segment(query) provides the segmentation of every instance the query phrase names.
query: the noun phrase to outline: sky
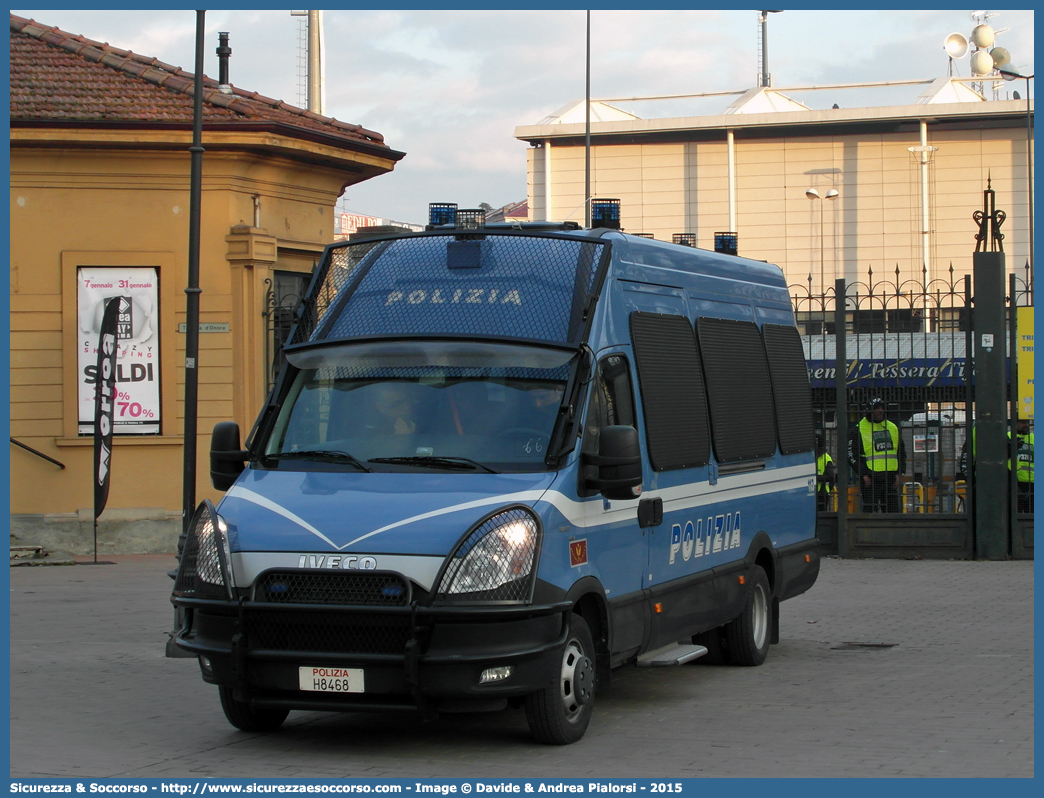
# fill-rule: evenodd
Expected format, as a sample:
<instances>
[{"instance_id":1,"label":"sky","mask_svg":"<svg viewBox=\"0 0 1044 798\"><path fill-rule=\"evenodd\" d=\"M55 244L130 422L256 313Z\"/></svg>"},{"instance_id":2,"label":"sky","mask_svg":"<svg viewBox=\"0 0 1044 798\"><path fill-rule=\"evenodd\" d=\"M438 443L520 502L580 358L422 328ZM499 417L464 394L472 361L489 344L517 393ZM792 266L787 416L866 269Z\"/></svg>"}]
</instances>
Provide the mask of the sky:
<instances>
[{"instance_id":1,"label":"sky","mask_svg":"<svg viewBox=\"0 0 1044 798\"><path fill-rule=\"evenodd\" d=\"M516 126L534 124L568 103L583 100L585 89L585 11L548 9L540 10L341 10L324 12L328 116L380 132L389 146L407 154L393 172L348 188L337 209L423 225L429 202L456 202L461 207L500 206L526 198L526 144L513 138ZM758 11L676 10L649 11L595 10L591 13L593 99L740 90L756 86L758 70ZM976 23L971 10L875 11L790 10L768 16L768 59L774 87L785 87L945 77L949 67L942 43L954 31L969 36ZM218 31L230 32L230 80L238 87L300 105L299 19L286 10L207 11L205 73L216 78ZM14 14L193 70L196 13L189 10L164 11L12 10ZM997 11L988 21L998 31L997 44L1010 50L1014 70L1033 75L1033 11ZM790 95L814 108L912 104L924 86L885 89L805 92ZM645 118L717 114L735 98L617 104ZM970 76L969 58L954 62L955 75ZM1003 87L1026 95L1023 81Z\"/></svg>"}]
</instances>

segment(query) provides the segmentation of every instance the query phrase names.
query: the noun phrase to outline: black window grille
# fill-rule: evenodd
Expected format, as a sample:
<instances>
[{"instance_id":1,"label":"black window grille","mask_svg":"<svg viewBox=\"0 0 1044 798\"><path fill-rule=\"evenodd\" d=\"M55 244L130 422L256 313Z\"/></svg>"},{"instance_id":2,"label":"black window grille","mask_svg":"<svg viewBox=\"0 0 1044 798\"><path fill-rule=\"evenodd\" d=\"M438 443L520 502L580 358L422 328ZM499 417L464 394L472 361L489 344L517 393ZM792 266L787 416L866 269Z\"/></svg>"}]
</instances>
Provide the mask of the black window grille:
<instances>
[{"instance_id":1,"label":"black window grille","mask_svg":"<svg viewBox=\"0 0 1044 798\"><path fill-rule=\"evenodd\" d=\"M765 324L762 329L772 385L780 453L787 454L812 451L815 443L812 424L811 401L807 372L807 367L799 334L794 327L769 324Z\"/></svg>"},{"instance_id":2,"label":"black window grille","mask_svg":"<svg viewBox=\"0 0 1044 798\"><path fill-rule=\"evenodd\" d=\"M464 236L458 233L436 232L389 240L352 243L329 249L305 306L291 346L312 341L410 335L508 338L577 345L588 320L589 301L609 247L605 242L565 235L484 231Z\"/></svg>"},{"instance_id":3,"label":"black window grille","mask_svg":"<svg viewBox=\"0 0 1044 798\"><path fill-rule=\"evenodd\" d=\"M687 318L677 315L648 313L635 311L630 316L631 333L644 411L650 461L654 470L661 471L705 465L709 460L710 442L707 424L707 404L699 356L691 324Z\"/></svg>"},{"instance_id":4,"label":"black window grille","mask_svg":"<svg viewBox=\"0 0 1044 798\"><path fill-rule=\"evenodd\" d=\"M765 349L759 330L753 322L700 317L697 324L699 347L704 366L709 402L712 436L716 459L720 462L736 462L772 456L776 449L776 435L771 383Z\"/></svg>"}]
</instances>

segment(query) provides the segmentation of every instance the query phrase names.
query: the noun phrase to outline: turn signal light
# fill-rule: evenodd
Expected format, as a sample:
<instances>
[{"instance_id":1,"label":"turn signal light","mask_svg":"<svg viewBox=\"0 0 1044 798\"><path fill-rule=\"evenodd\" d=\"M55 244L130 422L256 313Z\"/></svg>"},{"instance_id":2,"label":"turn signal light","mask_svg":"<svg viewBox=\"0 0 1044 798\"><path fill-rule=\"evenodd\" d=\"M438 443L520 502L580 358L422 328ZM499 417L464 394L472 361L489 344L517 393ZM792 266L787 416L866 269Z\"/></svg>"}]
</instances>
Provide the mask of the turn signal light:
<instances>
[{"instance_id":1,"label":"turn signal light","mask_svg":"<svg viewBox=\"0 0 1044 798\"><path fill-rule=\"evenodd\" d=\"M811 559L810 556L811 555L806 554L804 557L804 561L807 563L809 563Z\"/></svg>"},{"instance_id":2,"label":"turn signal light","mask_svg":"<svg viewBox=\"0 0 1044 798\"><path fill-rule=\"evenodd\" d=\"M740 576L738 577L738 581L740 585L744 585L745 583L745 576Z\"/></svg>"},{"instance_id":3,"label":"turn signal light","mask_svg":"<svg viewBox=\"0 0 1044 798\"><path fill-rule=\"evenodd\" d=\"M661 603L658 603L654 604L654 609L656 613L661 613L662 611L662 605Z\"/></svg>"}]
</instances>

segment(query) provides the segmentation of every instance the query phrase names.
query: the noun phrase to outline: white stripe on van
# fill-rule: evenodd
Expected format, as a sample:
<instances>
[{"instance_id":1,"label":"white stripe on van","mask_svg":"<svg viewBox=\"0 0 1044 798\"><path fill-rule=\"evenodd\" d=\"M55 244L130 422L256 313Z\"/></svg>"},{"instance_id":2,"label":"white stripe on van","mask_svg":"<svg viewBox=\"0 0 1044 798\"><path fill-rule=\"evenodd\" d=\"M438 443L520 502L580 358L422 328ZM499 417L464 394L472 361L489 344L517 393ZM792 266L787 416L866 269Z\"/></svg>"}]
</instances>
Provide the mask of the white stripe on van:
<instances>
[{"instance_id":1,"label":"white stripe on van","mask_svg":"<svg viewBox=\"0 0 1044 798\"><path fill-rule=\"evenodd\" d=\"M679 511L720 502L807 488L808 479L815 477L815 464L806 465L720 477L717 484L699 483L695 491L693 483L645 493L640 498L661 497L665 511ZM369 532L341 546L337 545L317 529L287 509L250 490L235 485L225 496L248 501L270 510L300 526L318 537L335 549L341 551L361 541L386 531L416 522L460 511L498 504L547 502L555 507L574 527L586 527L585 507L602 503L601 496L579 502L557 491L540 489L499 495L457 504L409 517ZM613 500L610 509L601 513L596 526L617 522L635 513L639 499L625 501Z\"/></svg>"},{"instance_id":2,"label":"white stripe on van","mask_svg":"<svg viewBox=\"0 0 1044 798\"><path fill-rule=\"evenodd\" d=\"M815 464L805 465L719 477L716 486L705 483L687 484L643 493L641 497L631 500L611 500L611 509L601 512L597 526L617 522L635 514L639 499L660 497L663 501L665 511L679 511L724 501L740 499L786 491L807 489L809 478L815 478ZM559 493L550 490L542 499L557 508L573 526L585 527L584 506L602 502L601 497L579 502Z\"/></svg>"},{"instance_id":3,"label":"white stripe on van","mask_svg":"<svg viewBox=\"0 0 1044 798\"><path fill-rule=\"evenodd\" d=\"M335 549L341 551L367 538L400 526L450 513L494 504L536 502L544 495L545 489L500 495L458 504L407 518L372 531L341 546L337 545L317 529L284 507L246 488L235 486L226 493L226 498L236 498L253 503L271 511L289 520L315 535Z\"/></svg>"},{"instance_id":4,"label":"white stripe on van","mask_svg":"<svg viewBox=\"0 0 1044 798\"><path fill-rule=\"evenodd\" d=\"M418 515L387 525L351 541L344 548L367 538L385 531L417 521L423 520L458 511L494 504L536 502L544 495L545 489L531 491L526 491L490 497L459 504ZM464 528L460 531L463 535Z\"/></svg>"},{"instance_id":5,"label":"white stripe on van","mask_svg":"<svg viewBox=\"0 0 1044 798\"><path fill-rule=\"evenodd\" d=\"M337 548L334 543L317 529L284 507L259 494L239 486L233 486L226 494L226 498L236 498L256 504L277 514L300 526L320 538L331 546Z\"/></svg>"}]
</instances>

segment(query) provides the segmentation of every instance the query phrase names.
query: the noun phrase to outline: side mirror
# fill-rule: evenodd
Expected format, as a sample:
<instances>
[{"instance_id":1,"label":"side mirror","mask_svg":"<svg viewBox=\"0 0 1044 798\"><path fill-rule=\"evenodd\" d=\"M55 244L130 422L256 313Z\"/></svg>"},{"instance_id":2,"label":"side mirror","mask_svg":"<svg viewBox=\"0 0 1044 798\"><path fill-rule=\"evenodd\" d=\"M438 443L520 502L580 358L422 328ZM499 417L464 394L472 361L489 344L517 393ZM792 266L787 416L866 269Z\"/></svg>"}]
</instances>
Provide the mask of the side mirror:
<instances>
[{"instance_id":1,"label":"side mirror","mask_svg":"<svg viewBox=\"0 0 1044 798\"><path fill-rule=\"evenodd\" d=\"M606 499L627 500L637 498L643 480L640 445L637 431L634 427L618 425L603 428L600 433L599 451L598 455L587 454L582 457L584 465L596 466L597 477L585 479L587 486L599 491Z\"/></svg>"},{"instance_id":2,"label":"side mirror","mask_svg":"<svg viewBox=\"0 0 1044 798\"><path fill-rule=\"evenodd\" d=\"M245 461L249 458L249 451L240 450L240 431L237 422L219 422L213 427L210 456L210 472L212 484L218 490L228 490L243 470Z\"/></svg>"}]
</instances>

